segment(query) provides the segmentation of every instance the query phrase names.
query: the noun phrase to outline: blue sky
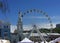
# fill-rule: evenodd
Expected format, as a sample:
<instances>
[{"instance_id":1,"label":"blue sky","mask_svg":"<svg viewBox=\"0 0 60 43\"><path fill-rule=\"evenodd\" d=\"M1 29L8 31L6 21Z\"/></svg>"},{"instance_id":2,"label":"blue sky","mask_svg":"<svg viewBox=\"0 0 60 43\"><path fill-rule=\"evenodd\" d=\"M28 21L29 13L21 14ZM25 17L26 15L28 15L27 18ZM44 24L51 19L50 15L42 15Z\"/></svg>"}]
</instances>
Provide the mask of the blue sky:
<instances>
[{"instance_id":1,"label":"blue sky","mask_svg":"<svg viewBox=\"0 0 60 43\"><path fill-rule=\"evenodd\" d=\"M53 24L56 23L54 24L60 23L60 18L59 20L60 16L60 0L7 0L8 4L8 9L9 7L10 12L7 12L6 15L8 16L9 20L10 21L12 25L16 25L17 24L18 14L19 8L21 12L23 12L28 9L35 9L33 8L38 9L40 9L45 12L51 17ZM4 14L3 16L1 11L0 13L1 17L0 18L4 18ZM24 23L27 23L29 22L29 19L27 20L27 19L23 21L25 22ZM27 15L30 16L30 15L31 14ZM32 12L32 14L33 14L33 13ZM6 20L7 20L7 19L6 18ZM27 21L28 21L28 22L26 22Z\"/></svg>"},{"instance_id":2,"label":"blue sky","mask_svg":"<svg viewBox=\"0 0 60 43\"><path fill-rule=\"evenodd\" d=\"M60 0L8 0L8 4L10 11L11 12L7 13L8 16L12 24L15 24L17 21L18 13L19 9L22 11L24 11L28 9L34 9L34 8L43 10L44 11L47 13L48 13L48 15L52 17L53 16L60 16ZM59 21L58 19L57 22ZM14 20L14 21L13 22L13 20Z\"/></svg>"}]
</instances>

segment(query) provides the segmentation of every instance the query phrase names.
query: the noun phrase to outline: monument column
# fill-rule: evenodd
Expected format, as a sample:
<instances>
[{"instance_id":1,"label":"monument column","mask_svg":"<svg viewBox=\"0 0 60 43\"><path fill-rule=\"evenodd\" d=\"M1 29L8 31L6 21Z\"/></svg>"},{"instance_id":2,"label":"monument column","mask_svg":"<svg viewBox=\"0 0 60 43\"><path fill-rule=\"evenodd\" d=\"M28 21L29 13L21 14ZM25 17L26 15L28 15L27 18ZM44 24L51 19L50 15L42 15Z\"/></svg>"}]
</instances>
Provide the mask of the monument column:
<instances>
[{"instance_id":1,"label":"monument column","mask_svg":"<svg viewBox=\"0 0 60 43\"><path fill-rule=\"evenodd\" d=\"M18 41L21 41L23 38L23 29L22 18L22 13L20 11L18 14L18 22L17 26L18 32Z\"/></svg>"}]
</instances>

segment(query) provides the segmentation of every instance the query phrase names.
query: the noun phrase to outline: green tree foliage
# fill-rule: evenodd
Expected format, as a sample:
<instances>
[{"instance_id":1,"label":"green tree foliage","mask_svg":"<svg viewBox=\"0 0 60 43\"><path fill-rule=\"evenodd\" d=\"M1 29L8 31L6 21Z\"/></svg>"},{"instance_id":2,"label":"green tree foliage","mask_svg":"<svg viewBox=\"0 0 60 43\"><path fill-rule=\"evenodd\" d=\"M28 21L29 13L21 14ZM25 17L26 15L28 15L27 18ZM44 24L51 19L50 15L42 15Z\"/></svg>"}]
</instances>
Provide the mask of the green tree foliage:
<instances>
[{"instance_id":1,"label":"green tree foliage","mask_svg":"<svg viewBox=\"0 0 60 43\"><path fill-rule=\"evenodd\" d=\"M49 33L50 31L50 29L39 29L40 32L45 33Z\"/></svg>"},{"instance_id":2,"label":"green tree foliage","mask_svg":"<svg viewBox=\"0 0 60 43\"><path fill-rule=\"evenodd\" d=\"M55 31L53 32L60 33L60 28L56 28L52 30Z\"/></svg>"},{"instance_id":3,"label":"green tree foliage","mask_svg":"<svg viewBox=\"0 0 60 43\"><path fill-rule=\"evenodd\" d=\"M50 31L50 29L39 29L40 32L45 33L49 33ZM60 33L60 28L54 28L52 31L55 33ZM19 31L15 30L14 33L17 33ZM37 33L37 31L35 30L32 32Z\"/></svg>"},{"instance_id":4,"label":"green tree foliage","mask_svg":"<svg viewBox=\"0 0 60 43\"><path fill-rule=\"evenodd\" d=\"M16 29L15 28L14 33L18 33L18 30Z\"/></svg>"}]
</instances>

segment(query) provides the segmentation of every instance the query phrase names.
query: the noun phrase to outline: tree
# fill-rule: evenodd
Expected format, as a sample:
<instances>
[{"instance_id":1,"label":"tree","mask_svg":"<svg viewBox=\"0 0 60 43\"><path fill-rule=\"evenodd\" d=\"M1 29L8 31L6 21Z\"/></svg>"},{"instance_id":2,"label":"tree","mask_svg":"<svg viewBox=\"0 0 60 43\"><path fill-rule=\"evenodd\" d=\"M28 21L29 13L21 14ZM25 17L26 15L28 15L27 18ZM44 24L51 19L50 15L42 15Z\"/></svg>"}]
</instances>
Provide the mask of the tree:
<instances>
[{"instance_id":1,"label":"tree","mask_svg":"<svg viewBox=\"0 0 60 43\"><path fill-rule=\"evenodd\" d=\"M56 28L52 30L55 31L53 32L60 33L60 28Z\"/></svg>"},{"instance_id":2,"label":"tree","mask_svg":"<svg viewBox=\"0 0 60 43\"><path fill-rule=\"evenodd\" d=\"M17 28L16 30L15 28L14 33L18 33Z\"/></svg>"},{"instance_id":3,"label":"tree","mask_svg":"<svg viewBox=\"0 0 60 43\"><path fill-rule=\"evenodd\" d=\"M40 32L45 33L49 33L50 31L50 29L39 29Z\"/></svg>"}]
</instances>

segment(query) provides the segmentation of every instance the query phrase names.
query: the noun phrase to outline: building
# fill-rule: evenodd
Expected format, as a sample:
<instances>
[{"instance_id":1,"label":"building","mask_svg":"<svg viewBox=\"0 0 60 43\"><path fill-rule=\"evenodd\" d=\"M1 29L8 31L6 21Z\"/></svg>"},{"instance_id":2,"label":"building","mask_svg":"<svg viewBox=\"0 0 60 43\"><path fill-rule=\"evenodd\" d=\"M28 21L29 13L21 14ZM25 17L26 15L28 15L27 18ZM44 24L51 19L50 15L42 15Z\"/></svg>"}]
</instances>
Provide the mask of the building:
<instances>
[{"instance_id":1,"label":"building","mask_svg":"<svg viewBox=\"0 0 60 43\"><path fill-rule=\"evenodd\" d=\"M60 24L56 24L56 28L60 28Z\"/></svg>"},{"instance_id":2,"label":"building","mask_svg":"<svg viewBox=\"0 0 60 43\"><path fill-rule=\"evenodd\" d=\"M23 31L23 26L22 22L22 18L21 14L22 16L21 12L18 12L18 16L17 27L17 34L15 33L11 33L11 40L12 38L11 43L15 43L22 40L24 38Z\"/></svg>"},{"instance_id":3,"label":"building","mask_svg":"<svg viewBox=\"0 0 60 43\"><path fill-rule=\"evenodd\" d=\"M22 18L22 13L20 12L18 12L18 17L17 26L18 36L17 40L20 41L24 38L23 33L23 29Z\"/></svg>"},{"instance_id":4,"label":"building","mask_svg":"<svg viewBox=\"0 0 60 43\"><path fill-rule=\"evenodd\" d=\"M18 39L17 40L18 36L17 33L11 33L11 43L17 43Z\"/></svg>"},{"instance_id":5,"label":"building","mask_svg":"<svg viewBox=\"0 0 60 43\"><path fill-rule=\"evenodd\" d=\"M58 33L41 33L41 34L45 40L50 41L55 39L59 37L60 37L60 34ZM35 42L40 42L41 40L40 35L36 32L34 32L30 34L30 39ZM23 30L23 34L25 35L29 34L31 30Z\"/></svg>"},{"instance_id":6,"label":"building","mask_svg":"<svg viewBox=\"0 0 60 43\"><path fill-rule=\"evenodd\" d=\"M46 33L48 34L50 39L48 40L54 40L59 37L60 37L60 34L58 33Z\"/></svg>"},{"instance_id":7,"label":"building","mask_svg":"<svg viewBox=\"0 0 60 43\"><path fill-rule=\"evenodd\" d=\"M41 40L40 35L36 32L34 32L30 34L31 30L23 29L23 36L24 34L26 38L27 37L29 33L30 35L29 34L30 38L29 39L35 42L40 42ZM55 39L59 37L60 37L60 34L58 33L41 33L41 34L44 38L45 40L50 41ZM17 33L12 33L12 41L13 43L18 41L16 39L17 37Z\"/></svg>"},{"instance_id":8,"label":"building","mask_svg":"<svg viewBox=\"0 0 60 43\"><path fill-rule=\"evenodd\" d=\"M0 39L3 39L10 40L10 23L9 22L5 22L0 20Z\"/></svg>"}]
</instances>

